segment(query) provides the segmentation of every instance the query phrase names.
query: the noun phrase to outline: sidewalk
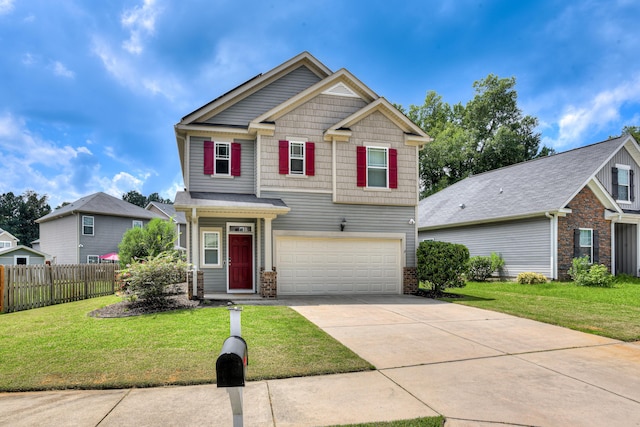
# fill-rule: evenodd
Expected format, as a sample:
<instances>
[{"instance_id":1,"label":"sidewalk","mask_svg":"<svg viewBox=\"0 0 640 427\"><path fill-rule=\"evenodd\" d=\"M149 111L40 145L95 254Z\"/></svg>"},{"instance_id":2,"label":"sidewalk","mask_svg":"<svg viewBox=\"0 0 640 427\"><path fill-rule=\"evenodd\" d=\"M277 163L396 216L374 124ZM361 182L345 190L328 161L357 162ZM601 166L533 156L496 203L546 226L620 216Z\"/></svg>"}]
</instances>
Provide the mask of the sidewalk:
<instances>
[{"instance_id":1,"label":"sidewalk","mask_svg":"<svg viewBox=\"0 0 640 427\"><path fill-rule=\"evenodd\" d=\"M442 414L447 417L446 427L497 426L640 426L640 345L613 340L489 311L413 297L331 297L281 300L276 303L289 305L377 367L378 371L251 382L244 389L245 426L319 426L405 419ZM198 386L96 391L65 391L0 394L0 425L23 426L63 425L68 426L232 426L231 406L226 391L213 385Z\"/></svg>"}]
</instances>

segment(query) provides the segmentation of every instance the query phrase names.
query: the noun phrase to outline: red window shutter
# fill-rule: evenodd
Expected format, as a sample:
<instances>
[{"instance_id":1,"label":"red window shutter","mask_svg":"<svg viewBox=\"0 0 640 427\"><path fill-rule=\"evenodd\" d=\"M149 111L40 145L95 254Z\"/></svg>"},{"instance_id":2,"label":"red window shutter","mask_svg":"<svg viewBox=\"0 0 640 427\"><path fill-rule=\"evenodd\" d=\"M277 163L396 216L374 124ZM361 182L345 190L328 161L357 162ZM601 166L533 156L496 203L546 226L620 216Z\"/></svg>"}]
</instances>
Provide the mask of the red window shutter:
<instances>
[{"instance_id":1,"label":"red window shutter","mask_svg":"<svg viewBox=\"0 0 640 427\"><path fill-rule=\"evenodd\" d=\"M289 145L288 141L284 140L279 140L279 174L289 174Z\"/></svg>"},{"instance_id":2,"label":"red window shutter","mask_svg":"<svg viewBox=\"0 0 640 427\"><path fill-rule=\"evenodd\" d=\"M398 182L397 159L397 149L388 149L389 157L389 188L396 189L398 186Z\"/></svg>"},{"instance_id":3,"label":"red window shutter","mask_svg":"<svg viewBox=\"0 0 640 427\"><path fill-rule=\"evenodd\" d=\"M203 145L204 149L204 174L210 175L214 175L214 141L204 141Z\"/></svg>"},{"instance_id":4,"label":"red window shutter","mask_svg":"<svg viewBox=\"0 0 640 427\"><path fill-rule=\"evenodd\" d=\"M367 150L365 146L356 146L357 152L357 187L366 187L367 163Z\"/></svg>"},{"instance_id":5,"label":"red window shutter","mask_svg":"<svg viewBox=\"0 0 640 427\"><path fill-rule=\"evenodd\" d=\"M306 142L305 147L305 161L306 175L311 176L315 175L315 142Z\"/></svg>"},{"instance_id":6,"label":"red window shutter","mask_svg":"<svg viewBox=\"0 0 640 427\"><path fill-rule=\"evenodd\" d=\"M241 176L241 143L231 143L231 176Z\"/></svg>"}]
</instances>

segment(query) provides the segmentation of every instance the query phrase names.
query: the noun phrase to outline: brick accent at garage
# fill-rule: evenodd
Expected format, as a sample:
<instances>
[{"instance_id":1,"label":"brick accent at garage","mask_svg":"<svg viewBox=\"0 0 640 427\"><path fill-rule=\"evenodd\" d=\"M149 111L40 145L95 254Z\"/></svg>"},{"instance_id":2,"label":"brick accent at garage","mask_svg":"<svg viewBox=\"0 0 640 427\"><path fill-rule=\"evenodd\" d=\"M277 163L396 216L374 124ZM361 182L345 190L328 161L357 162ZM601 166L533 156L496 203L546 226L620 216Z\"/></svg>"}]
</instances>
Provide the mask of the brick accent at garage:
<instances>
[{"instance_id":1,"label":"brick accent at garage","mask_svg":"<svg viewBox=\"0 0 640 427\"><path fill-rule=\"evenodd\" d=\"M269 299L275 299L277 296L277 271L264 271L264 269L261 269L260 280L260 293L261 297Z\"/></svg>"},{"instance_id":2,"label":"brick accent at garage","mask_svg":"<svg viewBox=\"0 0 640 427\"><path fill-rule=\"evenodd\" d=\"M417 267L404 267L403 276L403 294L414 294L418 291Z\"/></svg>"},{"instance_id":3,"label":"brick accent at garage","mask_svg":"<svg viewBox=\"0 0 640 427\"><path fill-rule=\"evenodd\" d=\"M574 230L581 228L589 228L598 231L599 249L599 258L598 263L606 266L611 272L611 222L604 218L605 211L604 207L589 188L585 187L577 194L567 207L573 211L565 217L558 217L558 279L565 280L569 278L567 273L572 264L574 239Z\"/></svg>"}]
</instances>

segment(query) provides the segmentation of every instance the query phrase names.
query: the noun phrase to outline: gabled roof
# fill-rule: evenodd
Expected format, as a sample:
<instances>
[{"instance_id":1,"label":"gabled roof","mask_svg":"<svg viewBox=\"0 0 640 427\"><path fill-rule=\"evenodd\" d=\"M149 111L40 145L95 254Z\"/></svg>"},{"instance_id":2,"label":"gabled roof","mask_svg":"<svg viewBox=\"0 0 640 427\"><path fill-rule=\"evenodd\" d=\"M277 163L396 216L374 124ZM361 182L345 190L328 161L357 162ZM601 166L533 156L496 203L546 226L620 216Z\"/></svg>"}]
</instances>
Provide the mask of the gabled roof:
<instances>
[{"instance_id":1,"label":"gabled roof","mask_svg":"<svg viewBox=\"0 0 640 427\"><path fill-rule=\"evenodd\" d=\"M20 241L17 238L7 231L2 229L0 229L0 236L7 236L12 239L18 241Z\"/></svg>"},{"instance_id":2,"label":"gabled roof","mask_svg":"<svg viewBox=\"0 0 640 427\"><path fill-rule=\"evenodd\" d=\"M622 211L595 176L619 150L625 146L636 161L640 160L640 148L634 139L628 134L620 137L554 155L517 164L469 177L440 191L420 201L419 206L418 229L438 228L539 215L546 213L561 212L586 185L590 187L608 210Z\"/></svg>"},{"instance_id":3,"label":"gabled roof","mask_svg":"<svg viewBox=\"0 0 640 427\"><path fill-rule=\"evenodd\" d=\"M152 212L135 205L102 192L98 192L77 200L46 215L35 221L38 223L42 223L73 214L81 213L114 216L141 219L163 218L159 214Z\"/></svg>"},{"instance_id":4,"label":"gabled roof","mask_svg":"<svg viewBox=\"0 0 640 427\"><path fill-rule=\"evenodd\" d=\"M22 250L33 253L34 255L41 256L45 258L50 258L50 255L32 248L23 245L19 245L17 246L8 248L0 250L0 256L3 255L9 254L9 253L17 251Z\"/></svg>"},{"instance_id":5,"label":"gabled roof","mask_svg":"<svg viewBox=\"0 0 640 427\"><path fill-rule=\"evenodd\" d=\"M379 98L379 96L347 70L343 68L315 84L253 120L249 126L250 127L266 122L272 122L276 120L294 109L318 95L335 86L339 83L343 83L356 94L364 100L367 104Z\"/></svg>"},{"instance_id":6,"label":"gabled roof","mask_svg":"<svg viewBox=\"0 0 640 427\"><path fill-rule=\"evenodd\" d=\"M145 209L149 210L153 206L165 214L167 218L172 218L175 223L182 224L186 224L186 218L184 212L180 212L176 210L173 204L161 203L153 201L147 205Z\"/></svg>"},{"instance_id":7,"label":"gabled roof","mask_svg":"<svg viewBox=\"0 0 640 427\"><path fill-rule=\"evenodd\" d=\"M337 141L346 140L351 136L350 127L371 114L375 112L380 112L405 132L405 143L409 145L424 145L432 140L420 127L415 124L384 98L380 97L363 108L328 129L324 134L324 139L328 141L335 137Z\"/></svg>"},{"instance_id":8,"label":"gabled roof","mask_svg":"<svg viewBox=\"0 0 640 427\"><path fill-rule=\"evenodd\" d=\"M325 78L333 72L309 53L305 51L267 72L259 75L247 81L187 115L180 121L179 125L185 125L195 122L203 121L219 112L227 108L261 89L286 74L299 67L304 65L321 78Z\"/></svg>"}]
</instances>

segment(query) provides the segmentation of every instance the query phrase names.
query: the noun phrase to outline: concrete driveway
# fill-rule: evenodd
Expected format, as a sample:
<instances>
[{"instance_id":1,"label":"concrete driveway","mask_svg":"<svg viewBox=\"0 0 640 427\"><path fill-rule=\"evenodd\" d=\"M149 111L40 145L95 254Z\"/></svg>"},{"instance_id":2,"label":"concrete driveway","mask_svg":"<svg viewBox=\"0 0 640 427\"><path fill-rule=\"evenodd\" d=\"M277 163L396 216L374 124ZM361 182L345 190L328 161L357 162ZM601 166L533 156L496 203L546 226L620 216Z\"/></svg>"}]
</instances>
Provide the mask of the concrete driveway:
<instances>
[{"instance_id":1,"label":"concrete driveway","mask_svg":"<svg viewBox=\"0 0 640 427\"><path fill-rule=\"evenodd\" d=\"M447 418L446 427L551 426L640 426L640 343L625 343L488 311L411 296L359 297L282 298L276 301L245 301L249 304L274 304L289 305L377 367L376 371L249 382L244 390L245 426L284 427L322 426L408 419L441 414ZM226 390L212 385L119 390L75 390L28 393L0 393L0 425L21 427L70 425L84 427L126 427L232 425L231 408Z\"/></svg>"},{"instance_id":2,"label":"concrete driveway","mask_svg":"<svg viewBox=\"0 0 640 427\"><path fill-rule=\"evenodd\" d=\"M408 296L386 297L369 296L344 298L331 302L336 297L290 300L286 303L379 369L379 373L426 406L447 417L447 426L521 425L532 426L640 426L640 343L626 343L499 313L464 306ZM384 401L385 395L379 395L376 400Z\"/></svg>"}]
</instances>

